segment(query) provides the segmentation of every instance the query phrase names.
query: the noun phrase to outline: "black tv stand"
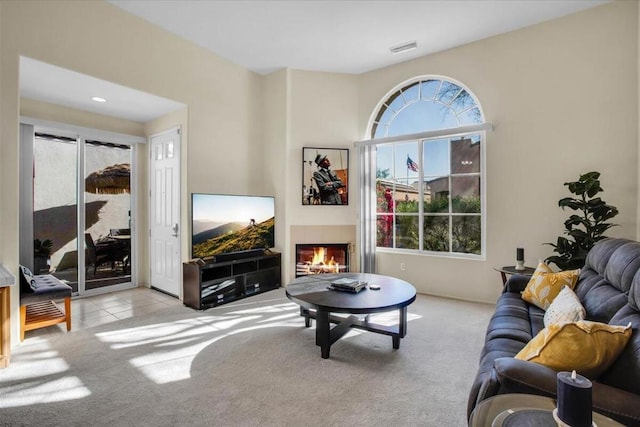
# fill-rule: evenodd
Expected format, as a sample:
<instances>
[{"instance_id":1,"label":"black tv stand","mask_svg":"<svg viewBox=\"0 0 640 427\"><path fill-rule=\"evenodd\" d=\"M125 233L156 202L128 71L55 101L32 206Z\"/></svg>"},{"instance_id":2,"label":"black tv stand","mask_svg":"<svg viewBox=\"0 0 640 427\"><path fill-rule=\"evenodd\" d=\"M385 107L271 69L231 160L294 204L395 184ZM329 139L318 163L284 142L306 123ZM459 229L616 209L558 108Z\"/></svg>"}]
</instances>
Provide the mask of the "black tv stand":
<instances>
[{"instance_id":1,"label":"black tv stand","mask_svg":"<svg viewBox=\"0 0 640 427\"><path fill-rule=\"evenodd\" d=\"M213 307L277 288L281 285L281 254L273 252L269 253L260 250L243 258L221 261L217 255L215 263L208 259L200 259L183 264L183 303L187 306L199 310Z\"/></svg>"},{"instance_id":2,"label":"black tv stand","mask_svg":"<svg viewBox=\"0 0 640 427\"><path fill-rule=\"evenodd\" d=\"M259 257L266 253L264 249L252 249L248 250L216 255L214 258L216 263L239 260L242 259Z\"/></svg>"}]
</instances>

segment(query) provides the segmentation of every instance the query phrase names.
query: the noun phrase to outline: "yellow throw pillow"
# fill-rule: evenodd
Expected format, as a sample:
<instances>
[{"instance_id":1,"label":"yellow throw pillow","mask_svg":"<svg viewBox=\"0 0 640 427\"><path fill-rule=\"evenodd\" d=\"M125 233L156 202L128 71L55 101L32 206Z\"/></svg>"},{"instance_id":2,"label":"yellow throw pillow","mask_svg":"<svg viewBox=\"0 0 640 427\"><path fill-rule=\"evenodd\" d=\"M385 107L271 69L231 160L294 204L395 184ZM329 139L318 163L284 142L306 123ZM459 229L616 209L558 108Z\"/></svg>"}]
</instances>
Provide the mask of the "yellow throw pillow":
<instances>
[{"instance_id":1,"label":"yellow throw pillow","mask_svg":"<svg viewBox=\"0 0 640 427\"><path fill-rule=\"evenodd\" d=\"M537 306L543 310L547 310L553 300L565 285L572 289L574 288L580 274L580 270L571 270L554 273L546 264L540 262L522 294L522 299Z\"/></svg>"},{"instance_id":2,"label":"yellow throw pillow","mask_svg":"<svg viewBox=\"0 0 640 427\"><path fill-rule=\"evenodd\" d=\"M625 326L615 326L597 322L585 321L580 321L575 323L553 324L539 332L514 358L533 362L550 367L556 371L568 371L575 370L582 375L594 379L604 372L617 358L624 348L631 337L632 331L631 325Z\"/></svg>"}]
</instances>

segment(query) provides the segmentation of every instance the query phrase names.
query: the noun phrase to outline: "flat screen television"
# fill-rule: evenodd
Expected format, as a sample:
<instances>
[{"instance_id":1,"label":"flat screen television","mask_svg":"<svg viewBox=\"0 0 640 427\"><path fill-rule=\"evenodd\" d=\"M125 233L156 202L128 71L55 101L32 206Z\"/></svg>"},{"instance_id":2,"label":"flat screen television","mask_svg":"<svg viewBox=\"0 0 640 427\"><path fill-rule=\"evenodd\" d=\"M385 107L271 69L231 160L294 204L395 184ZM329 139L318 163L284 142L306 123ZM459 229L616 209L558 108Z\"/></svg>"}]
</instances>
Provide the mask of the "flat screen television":
<instances>
[{"instance_id":1,"label":"flat screen television","mask_svg":"<svg viewBox=\"0 0 640 427\"><path fill-rule=\"evenodd\" d=\"M214 194L192 193L192 258L206 258L218 255L244 252L275 247L274 229L275 215L275 199L271 196L257 196Z\"/></svg>"}]
</instances>

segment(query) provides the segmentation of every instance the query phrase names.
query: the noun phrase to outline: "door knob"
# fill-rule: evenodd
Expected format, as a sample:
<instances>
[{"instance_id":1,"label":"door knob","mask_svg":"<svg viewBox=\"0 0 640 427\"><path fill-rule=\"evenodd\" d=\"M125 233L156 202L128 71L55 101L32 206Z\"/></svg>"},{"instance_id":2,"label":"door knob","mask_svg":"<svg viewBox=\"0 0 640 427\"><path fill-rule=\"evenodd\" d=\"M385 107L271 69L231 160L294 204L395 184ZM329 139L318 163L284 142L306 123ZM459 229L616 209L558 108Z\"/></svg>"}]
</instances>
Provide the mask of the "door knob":
<instances>
[{"instance_id":1,"label":"door knob","mask_svg":"<svg viewBox=\"0 0 640 427\"><path fill-rule=\"evenodd\" d=\"M178 236L178 232L179 226L176 222L172 227L173 233L172 237L176 237Z\"/></svg>"}]
</instances>

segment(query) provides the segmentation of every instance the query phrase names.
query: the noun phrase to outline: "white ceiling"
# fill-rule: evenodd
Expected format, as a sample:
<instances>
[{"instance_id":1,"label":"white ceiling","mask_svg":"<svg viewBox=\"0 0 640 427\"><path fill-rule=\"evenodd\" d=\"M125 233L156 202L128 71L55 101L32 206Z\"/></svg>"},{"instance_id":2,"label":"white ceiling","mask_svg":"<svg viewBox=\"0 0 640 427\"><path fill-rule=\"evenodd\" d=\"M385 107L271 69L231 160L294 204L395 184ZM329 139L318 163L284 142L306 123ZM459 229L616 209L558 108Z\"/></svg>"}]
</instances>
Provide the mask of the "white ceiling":
<instances>
[{"instance_id":1,"label":"white ceiling","mask_svg":"<svg viewBox=\"0 0 640 427\"><path fill-rule=\"evenodd\" d=\"M606 3L611 0L476 0L382 1L330 1L302 0L280 1L266 0L248 1L174 0L107 0L112 4L180 36L250 70L263 74L285 67L296 69L359 74L555 18ZM115 117L145 122L185 106L182 104L27 58L21 58L20 75L21 96ZM389 47L416 40L417 50L396 55L390 54ZM95 95L106 98L108 102L100 105L89 98Z\"/></svg>"},{"instance_id":2,"label":"white ceiling","mask_svg":"<svg viewBox=\"0 0 640 427\"><path fill-rule=\"evenodd\" d=\"M248 69L264 74L285 67L297 69L358 74L510 31L592 7L607 2L586 0L471 0L387 1L325 1L310 0L282 1L137 0L108 0L113 4ZM418 50L400 55L392 55L388 48L413 40L418 42Z\"/></svg>"}]
</instances>

